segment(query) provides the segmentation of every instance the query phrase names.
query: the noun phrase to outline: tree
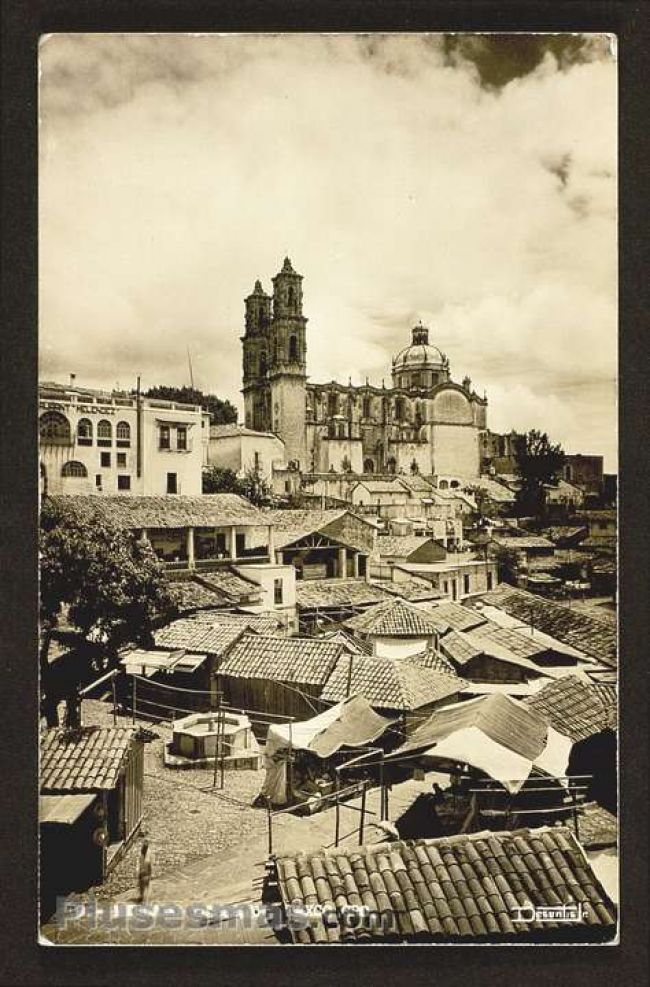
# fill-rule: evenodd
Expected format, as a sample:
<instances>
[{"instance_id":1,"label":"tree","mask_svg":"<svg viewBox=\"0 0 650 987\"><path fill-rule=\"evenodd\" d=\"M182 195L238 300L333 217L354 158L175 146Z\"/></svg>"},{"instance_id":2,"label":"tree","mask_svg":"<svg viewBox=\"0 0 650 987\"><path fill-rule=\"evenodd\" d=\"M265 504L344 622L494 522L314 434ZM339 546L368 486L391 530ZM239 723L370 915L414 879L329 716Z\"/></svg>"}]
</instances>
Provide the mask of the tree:
<instances>
[{"instance_id":1,"label":"tree","mask_svg":"<svg viewBox=\"0 0 650 987\"><path fill-rule=\"evenodd\" d=\"M542 520L545 513L546 498L544 489L546 484L556 484L565 460L565 455L560 445L551 443L546 433L542 433L537 430L530 430L516 445L515 457L517 474L520 480L520 486L517 492L515 504L518 516L532 516Z\"/></svg>"},{"instance_id":2,"label":"tree","mask_svg":"<svg viewBox=\"0 0 650 987\"><path fill-rule=\"evenodd\" d=\"M241 484L235 472L228 468L215 466L211 466L203 470L202 481L202 491L204 494L215 493L241 493Z\"/></svg>"},{"instance_id":3,"label":"tree","mask_svg":"<svg viewBox=\"0 0 650 987\"><path fill-rule=\"evenodd\" d=\"M250 467L239 482L241 495L247 498L250 502L256 506L265 506L272 502L273 498L273 492L270 484L264 475L253 467Z\"/></svg>"},{"instance_id":4,"label":"tree","mask_svg":"<svg viewBox=\"0 0 650 987\"><path fill-rule=\"evenodd\" d=\"M144 396L171 401L199 405L210 414L211 424L228 424L237 422L237 410L229 400L220 398L212 394L205 394L198 389L186 386L178 387L167 385L158 385L147 390Z\"/></svg>"},{"instance_id":5,"label":"tree","mask_svg":"<svg viewBox=\"0 0 650 987\"><path fill-rule=\"evenodd\" d=\"M166 578L164 568L147 540L138 539L132 534L118 529L97 517L82 521L73 515L53 512L45 502L42 507L40 542L40 607L45 637L55 627L63 605L67 605L70 619L86 637L91 633L104 644L110 662L116 660L118 646L131 641L146 646L152 645L152 630L156 620L172 616L176 610L175 600ZM47 665L47 651L45 643L41 655L41 668Z\"/></svg>"}]
</instances>

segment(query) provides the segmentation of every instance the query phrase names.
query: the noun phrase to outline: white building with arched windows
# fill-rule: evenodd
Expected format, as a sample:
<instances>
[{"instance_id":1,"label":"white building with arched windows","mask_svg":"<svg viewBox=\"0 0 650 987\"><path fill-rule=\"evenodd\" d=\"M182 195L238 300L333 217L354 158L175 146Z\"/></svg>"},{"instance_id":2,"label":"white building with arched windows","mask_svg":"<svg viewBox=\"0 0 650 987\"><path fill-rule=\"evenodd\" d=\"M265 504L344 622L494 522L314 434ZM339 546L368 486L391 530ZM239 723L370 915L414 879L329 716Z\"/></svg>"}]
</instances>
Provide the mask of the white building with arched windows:
<instances>
[{"instance_id":1,"label":"white building with arched windows","mask_svg":"<svg viewBox=\"0 0 650 987\"><path fill-rule=\"evenodd\" d=\"M209 415L197 406L139 396L126 392L106 392L48 382L39 385L40 491L52 494L125 494L154 495L176 494L195 495L202 493L202 468L207 462L210 426Z\"/></svg>"}]
</instances>

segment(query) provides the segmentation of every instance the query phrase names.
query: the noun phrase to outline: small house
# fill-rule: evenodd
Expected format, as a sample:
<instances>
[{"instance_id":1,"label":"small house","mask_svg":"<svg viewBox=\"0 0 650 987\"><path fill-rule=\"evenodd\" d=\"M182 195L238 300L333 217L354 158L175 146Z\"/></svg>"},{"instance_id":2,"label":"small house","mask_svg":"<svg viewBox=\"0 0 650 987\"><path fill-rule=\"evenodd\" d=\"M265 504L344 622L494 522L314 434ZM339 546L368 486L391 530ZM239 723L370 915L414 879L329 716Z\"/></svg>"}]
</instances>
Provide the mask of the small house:
<instances>
[{"instance_id":1,"label":"small house","mask_svg":"<svg viewBox=\"0 0 650 987\"><path fill-rule=\"evenodd\" d=\"M42 734L41 747L39 824L41 836L41 891L44 902L51 906L56 896L101 883L120 858L140 827L143 813L143 745L133 728L84 726L74 729L52 728Z\"/></svg>"}]
</instances>

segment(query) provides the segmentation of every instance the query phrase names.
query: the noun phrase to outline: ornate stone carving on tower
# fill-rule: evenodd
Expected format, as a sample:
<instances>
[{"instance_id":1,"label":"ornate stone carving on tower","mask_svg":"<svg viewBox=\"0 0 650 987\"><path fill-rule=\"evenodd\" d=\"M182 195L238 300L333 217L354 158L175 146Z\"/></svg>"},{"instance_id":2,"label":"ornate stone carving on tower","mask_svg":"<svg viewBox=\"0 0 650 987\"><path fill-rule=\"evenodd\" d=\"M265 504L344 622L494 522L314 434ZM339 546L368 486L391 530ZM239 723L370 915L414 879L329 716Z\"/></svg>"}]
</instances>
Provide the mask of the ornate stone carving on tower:
<instances>
[{"instance_id":1,"label":"ornate stone carving on tower","mask_svg":"<svg viewBox=\"0 0 650 987\"><path fill-rule=\"evenodd\" d=\"M245 408L245 423L247 427L261 431L271 431L271 406L268 370L270 360L271 342L270 334L272 317L271 307L272 303L271 297L263 291L261 283L257 279L252 293L245 300L245 334L241 339L243 346L243 391Z\"/></svg>"},{"instance_id":2,"label":"ornate stone carving on tower","mask_svg":"<svg viewBox=\"0 0 650 987\"><path fill-rule=\"evenodd\" d=\"M243 389L246 426L256 430L274 432L285 442L287 461L296 461L305 469L306 343L306 319L302 313L302 276L295 272L287 256L280 272L273 279L273 298L264 292L260 281L256 282L253 292L245 300L245 332L241 339L243 346Z\"/></svg>"},{"instance_id":3,"label":"ornate stone carving on tower","mask_svg":"<svg viewBox=\"0 0 650 987\"><path fill-rule=\"evenodd\" d=\"M271 329L271 358L269 369L271 400L272 430L284 440L288 462L297 462L302 469L306 468L306 326L307 320L302 313L302 276L294 270L288 257L285 257L282 269L273 279L273 317Z\"/></svg>"}]
</instances>

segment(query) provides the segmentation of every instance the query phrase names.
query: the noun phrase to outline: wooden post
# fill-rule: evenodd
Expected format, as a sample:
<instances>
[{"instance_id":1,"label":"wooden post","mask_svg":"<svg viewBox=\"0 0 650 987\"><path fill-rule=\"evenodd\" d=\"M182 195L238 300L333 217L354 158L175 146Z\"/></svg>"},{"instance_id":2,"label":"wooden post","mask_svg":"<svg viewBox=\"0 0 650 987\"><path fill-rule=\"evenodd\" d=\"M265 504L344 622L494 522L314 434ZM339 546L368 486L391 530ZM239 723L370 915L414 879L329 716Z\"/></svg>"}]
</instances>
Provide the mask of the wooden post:
<instances>
[{"instance_id":1,"label":"wooden post","mask_svg":"<svg viewBox=\"0 0 650 987\"><path fill-rule=\"evenodd\" d=\"M134 673L132 679L132 722L135 726L136 718L136 709L137 687L137 681Z\"/></svg>"},{"instance_id":2,"label":"wooden post","mask_svg":"<svg viewBox=\"0 0 650 987\"><path fill-rule=\"evenodd\" d=\"M268 835L268 851L270 857L273 853L272 822L272 811L271 800L269 796L266 797L267 809Z\"/></svg>"},{"instance_id":3,"label":"wooden post","mask_svg":"<svg viewBox=\"0 0 650 987\"><path fill-rule=\"evenodd\" d=\"M117 709L116 686L116 675L113 675L111 681L112 692L113 710L113 721L114 725L117 725Z\"/></svg>"},{"instance_id":4,"label":"wooden post","mask_svg":"<svg viewBox=\"0 0 650 987\"><path fill-rule=\"evenodd\" d=\"M380 821L385 820L384 811L384 756L383 752L379 766L380 794L380 805L379 809L380 813Z\"/></svg>"},{"instance_id":5,"label":"wooden post","mask_svg":"<svg viewBox=\"0 0 650 987\"><path fill-rule=\"evenodd\" d=\"M221 702L221 697L220 693L217 693L216 704L217 728L215 738L214 763L213 768L213 788L215 788L217 784L218 756L219 754L219 722Z\"/></svg>"},{"instance_id":6,"label":"wooden post","mask_svg":"<svg viewBox=\"0 0 650 987\"><path fill-rule=\"evenodd\" d=\"M225 750L226 746L225 742L226 726L226 712L222 705L220 715L220 729L219 734L220 738L219 742L220 760L220 787L222 790L225 786L225 758L226 754Z\"/></svg>"},{"instance_id":7,"label":"wooden post","mask_svg":"<svg viewBox=\"0 0 650 987\"><path fill-rule=\"evenodd\" d=\"M579 841L579 825L578 818L577 801L575 789L571 785L571 790L572 802L573 806L572 811L574 827L576 839Z\"/></svg>"},{"instance_id":8,"label":"wooden post","mask_svg":"<svg viewBox=\"0 0 650 987\"><path fill-rule=\"evenodd\" d=\"M335 815L335 846L339 846L340 828L340 798L339 794L340 784L340 777L337 769L336 774L335 792L336 790Z\"/></svg>"},{"instance_id":9,"label":"wooden post","mask_svg":"<svg viewBox=\"0 0 650 987\"><path fill-rule=\"evenodd\" d=\"M287 775L286 796L288 804L291 804L293 800L293 755L292 732L292 720L290 719L288 724L289 728L289 746L287 768Z\"/></svg>"},{"instance_id":10,"label":"wooden post","mask_svg":"<svg viewBox=\"0 0 650 987\"><path fill-rule=\"evenodd\" d=\"M359 825L359 846L363 845L364 828L365 822L366 804L367 782L365 779L362 783L361 800L360 827Z\"/></svg>"}]
</instances>

